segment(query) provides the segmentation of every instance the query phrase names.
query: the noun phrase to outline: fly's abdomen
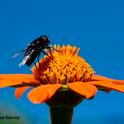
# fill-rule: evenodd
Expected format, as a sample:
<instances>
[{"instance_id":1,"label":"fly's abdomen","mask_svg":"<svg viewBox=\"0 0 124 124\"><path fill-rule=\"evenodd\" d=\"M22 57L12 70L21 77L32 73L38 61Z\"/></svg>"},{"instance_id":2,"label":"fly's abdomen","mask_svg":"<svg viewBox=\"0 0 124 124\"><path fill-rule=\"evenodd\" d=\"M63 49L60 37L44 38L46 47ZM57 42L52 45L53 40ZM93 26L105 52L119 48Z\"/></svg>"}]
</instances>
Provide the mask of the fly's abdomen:
<instances>
[{"instance_id":1,"label":"fly's abdomen","mask_svg":"<svg viewBox=\"0 0 124 124\"><path fill-rule=\"evenodd\" d=\"M34 61L38 54L37 52L33 52L29 57L25 63L27 66L31 66L31 65Z\"/></svg>"}]
</instances>

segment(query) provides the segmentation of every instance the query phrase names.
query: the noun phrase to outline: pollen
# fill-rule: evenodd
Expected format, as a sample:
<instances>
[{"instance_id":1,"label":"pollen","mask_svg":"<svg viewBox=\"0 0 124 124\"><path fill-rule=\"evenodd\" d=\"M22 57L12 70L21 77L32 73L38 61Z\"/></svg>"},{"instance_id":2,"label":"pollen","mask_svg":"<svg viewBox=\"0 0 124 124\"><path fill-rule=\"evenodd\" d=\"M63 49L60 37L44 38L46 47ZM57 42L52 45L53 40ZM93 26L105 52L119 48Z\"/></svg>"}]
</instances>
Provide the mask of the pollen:
<instances>
[{"instance_id":1,"label":"pollen","mask_svg":"<svg viewBox=\"0 0 124 124\"><path fill-rule=\"evenodd\" d=\"M63 45L62 47L54 45L54 47L49 50L46 50L46 52L48 55L41 59L39 63L35 64L37 65L32 67L32 71L36 80L40 80L41 84L56 84L56 83L60 84L65 85L68 83L79 81L84 81L82 82L90 81L93 74L94 74L94 70L91 67L82 57L78 56L78 54L80 50L80 48L76 48L75 46L69 46L71 45L65 46Z\"/></svg>"}]
</instances>

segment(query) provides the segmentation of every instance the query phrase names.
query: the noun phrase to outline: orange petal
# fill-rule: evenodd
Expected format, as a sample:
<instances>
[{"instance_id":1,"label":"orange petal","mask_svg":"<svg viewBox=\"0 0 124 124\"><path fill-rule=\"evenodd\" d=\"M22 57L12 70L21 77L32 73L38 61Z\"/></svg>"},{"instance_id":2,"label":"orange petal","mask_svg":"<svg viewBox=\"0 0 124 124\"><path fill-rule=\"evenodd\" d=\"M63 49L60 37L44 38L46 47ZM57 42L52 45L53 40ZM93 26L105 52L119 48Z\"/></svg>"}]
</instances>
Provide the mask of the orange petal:
<instances>
[{"instance_id":1,"label":"orange petal","mask_svg":"<svg viewBox=\"0 0 124 124\"><path fill-rule=\"evenodd\" d=\"M16 85L22 84L23 82L30 83L39 83L39 81L35 80L33 75L29 74L0 74L0 88L11 86Z\"/></svg>"},{"instance_id":2,"label":"orange petal","mask_svg":"<svg viewBox=\"0 0 124 124\"><path fill-rule=\"evenodd\" d=\"M112 80L112 83L120 85L124 85L124 80Z\"/></svg>"},{"instance_id":3,"label":"orange petal","mask_svg":"<svg viewBox=\"0 0 124 124\"><path fill-rule=\"evenodd\" d=\"M104 76L94 74L94 76L93 74L91 79L92 81L96 81L109 80L113 80L110 78L108 78Z\"/></svg>"},{"instance_id":4,"label":"orange petal","mask_svg":"<svg viewBox=\"0 0 124 124\"><path fill-rule=\"evenodd\" d=\"M96 94L97 90L97 88L91 84L80 82L74 82L72 83L68 83L67 86L71 89L79 94L84 96L88 99L92 97Z\"/></svg>"},{"instance_id":5,"label":"orange petal","mask_svg":"<svg viewBox=\"0 0 124 124\"><path fill-rule=\"evenodd\" d=\"M50 99L61 86L61 84L45 84L47 85L38 86L40 87L35 88L28 93L28 97L31 102L35 104L39 104L46 101Z\"/></svg>"},{"instance_id":6,"label":"orange petal","mask_svg":"<svg viewBox=\"0 0 124 124\"><path fill-rule=\"evenodd\" d=\"M113 81L111 82L119 85L124 85L124 80L118 80L105 77L100 75L96 75L94 74L91 79L93 81Z\"/></svg>"},{"instance_id":7,"label":"orange petal","mask_svg":"<svg viewBox=\"0 0 124 124\"><path fill-rule=\"evenodd\" d=\"M86 82L92 84L98 87L99 88L100 87L107 88L113 90L120 91L118 92L123 92L124 94L124 85L121 85L115 84L111 81L89 81L91 82Z\"/></svg>"},{"instance_id":8,"label":"orange petal","mask_svg":"<svg viewBox=\"0 0 124 124\"><path fill-rule=\"evenodd\" d=\"M30 88L31 87L28 86L24 87L16 88L15 92L15 96L17 99L21 99L20 98L26 90Z\"/></svg>"},{"instance_id":9,"label":"orange petal","mask_svg":"<svg viewBox=\"0 0 124 124\"><path fill-rule=\"evenodd\" d=\"M8 87L9 86L18 85L22 83L23 82L17 81L16 82L11 80L7 80L3 79L5 80L0 80L0 88Z\"/></svg>"}]
</instances>

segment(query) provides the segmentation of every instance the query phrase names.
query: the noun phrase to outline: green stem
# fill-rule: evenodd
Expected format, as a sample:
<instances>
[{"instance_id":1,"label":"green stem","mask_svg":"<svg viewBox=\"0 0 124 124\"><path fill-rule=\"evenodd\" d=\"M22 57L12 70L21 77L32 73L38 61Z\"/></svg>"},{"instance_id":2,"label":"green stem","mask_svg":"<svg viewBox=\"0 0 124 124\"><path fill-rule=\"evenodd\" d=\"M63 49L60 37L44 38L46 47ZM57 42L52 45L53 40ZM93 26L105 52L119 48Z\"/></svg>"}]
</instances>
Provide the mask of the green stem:
<instances>
[{"instance_id":1,"label":"green stem","mask_svg":"<svg viewBox=\"0 0 124 124\"><path fill-rule=\"evenodd\" d=\"M73 111L73 107L50 107L51 122L51 124L71 124L72 120Z\"/></svg>"},{"instance_id":2,"label":"green stem","mask_svg":"<svg viewBox=\"0 0 124 124\"><path fill-rule=\"evenodd\" d=\"M73 108L79 104L83 99L83 97L73 91L69 89L64 86L65 87L63 87L53 95L51 99L50 99L46 102L49 107L50 107L51 123L52 124L71 124L72 120L73 110Z\"/></svg>"}]
</instances>

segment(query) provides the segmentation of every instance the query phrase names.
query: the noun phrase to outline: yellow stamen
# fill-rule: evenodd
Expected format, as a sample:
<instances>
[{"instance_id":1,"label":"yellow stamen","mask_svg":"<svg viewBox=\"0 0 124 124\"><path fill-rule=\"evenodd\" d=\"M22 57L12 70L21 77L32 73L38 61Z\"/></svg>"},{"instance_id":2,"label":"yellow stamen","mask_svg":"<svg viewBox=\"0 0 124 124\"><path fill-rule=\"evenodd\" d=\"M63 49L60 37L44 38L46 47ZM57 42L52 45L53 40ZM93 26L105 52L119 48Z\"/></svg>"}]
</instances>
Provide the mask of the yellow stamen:
<instances>
[{"instance_id":1,"label":"yellow stamen","mask_svg":"<svg viewBox=\"0 0 124 124\"><path fill-rule=\"evenodd\" d=\"M46 56L42 59L41 60L39 65L37 62L37 68L34 66L32 69L35 79L40 80L42 84L49 84L47 83L53 84L58 83L63 85L69 83L76 81L89 81L91 78L94 71L91 67L83 58L78 56L78 51L79 53L80 48L76 48L75 46L69 46L71 45L66 46L62 46L62 47L54 45L54 49L51 49L46 51L49 56ZM55 49L57 50L54 50ZM39 66L40 65L40 68Z\"/></svg>"}]
</instances>

